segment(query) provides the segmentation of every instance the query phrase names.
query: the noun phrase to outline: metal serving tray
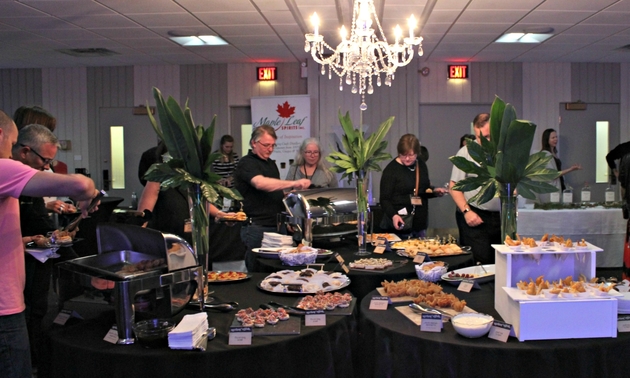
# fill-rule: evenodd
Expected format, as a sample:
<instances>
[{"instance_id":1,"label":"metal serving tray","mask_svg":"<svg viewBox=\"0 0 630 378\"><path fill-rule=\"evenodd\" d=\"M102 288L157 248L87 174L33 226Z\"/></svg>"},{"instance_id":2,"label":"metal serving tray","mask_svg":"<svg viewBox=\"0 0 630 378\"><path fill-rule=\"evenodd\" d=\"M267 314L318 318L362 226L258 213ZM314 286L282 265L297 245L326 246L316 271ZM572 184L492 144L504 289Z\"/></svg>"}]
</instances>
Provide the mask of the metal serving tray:
<instances>
[{"instance_id":1,"label":"metal serving tray","mask_svg":"<svg viewBox=\"0 0 630 378\"><path fill-rule=\"evenodd\" d=\"M98 273L105 276L121 280L127 280L142 276L153 275L159 274L167 269L166 261L163 265L146 270L134 272L120 272L126 266L136 264L144 260L155 260L158 256L127 250L108 252L106 253L69 260L68 262L90 271Z\"/></svg>"}]
</instances>

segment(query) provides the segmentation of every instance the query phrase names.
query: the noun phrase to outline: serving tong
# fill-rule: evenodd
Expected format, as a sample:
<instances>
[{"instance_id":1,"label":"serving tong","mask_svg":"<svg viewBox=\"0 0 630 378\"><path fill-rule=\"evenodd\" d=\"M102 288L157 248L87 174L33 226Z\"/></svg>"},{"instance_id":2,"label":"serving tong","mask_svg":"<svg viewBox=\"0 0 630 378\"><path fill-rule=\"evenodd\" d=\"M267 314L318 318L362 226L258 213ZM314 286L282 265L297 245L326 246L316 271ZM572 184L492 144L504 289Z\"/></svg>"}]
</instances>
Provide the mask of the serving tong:
<instances>
[{"instance_id":1,"label":"serving tong","mask_svg":"<svg viewBox=\"0 0 630 378\"><path fill-rule=\"evenodd\" d=\"M87 209L88 213L94 209L97 205L102 197L107 193L103 190L99 190L99 192L91 201ZM66 226L61 228L60 231L66 231L70 232L74 231L82 219L83 219L81 215L78 215L75 219Z\"/></svg>"},{"instance_id":2,"label":"serving tong","mask_svg":"<svg viewBox=\"0 0 630 378\"><path fill-rule=\"evenodd\" d=\"M413 303L409 304L409 307L415 312L420 313L424 313L437 315L441 315L448 318L452 318L454 316L442 310L430 306L426 303L422 302L420 303Z\"/></svg>"}]
</instances>

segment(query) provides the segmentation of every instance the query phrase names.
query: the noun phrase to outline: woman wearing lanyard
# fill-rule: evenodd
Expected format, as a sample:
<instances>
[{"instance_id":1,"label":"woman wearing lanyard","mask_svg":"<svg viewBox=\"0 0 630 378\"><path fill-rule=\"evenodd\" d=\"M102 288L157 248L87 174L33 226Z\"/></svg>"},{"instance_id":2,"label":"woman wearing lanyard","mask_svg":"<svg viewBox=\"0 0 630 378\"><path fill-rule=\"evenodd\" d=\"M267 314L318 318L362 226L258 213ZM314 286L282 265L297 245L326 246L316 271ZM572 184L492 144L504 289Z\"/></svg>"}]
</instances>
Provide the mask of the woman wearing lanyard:
<instances>
[{"instance_id":1,"label":"woman wearing lanyard","mask_svg":"<svg viewBox=\"0 0 630 378\"><path fill-rule=\"evenodd\" d=\"M309 138L303 141L297 154L295 161L291 166L286 176L286 180L296 180L304 178L311 180L311 188L334 188L338 187L338 182L336 177L325 165L321 155L321 150L319 142L316 138Z\"/></svg>"},{"instance_id":2,"label":"woman wearing lanyard","mask_svg":"<svg viewBox=\"0 0 630 378\"><path fill-rule=\"evenodd\" d=\"M412 134L406 134L400 138L397 148L398 156L387 165L383 172L380 184L380 201L383 211L384 222L380 223L382 228L393 231L398 234L410 234L414 237L425 237L428 225L428 199L438 196L442 196L446 192L445 188L433 188L430 182L428 170L425 162L418 158L420 151L420 144L417 138ZM408 216L413 213L411 229L408 220L406 228L402 217Z\"/></svg>"}]
</instances>

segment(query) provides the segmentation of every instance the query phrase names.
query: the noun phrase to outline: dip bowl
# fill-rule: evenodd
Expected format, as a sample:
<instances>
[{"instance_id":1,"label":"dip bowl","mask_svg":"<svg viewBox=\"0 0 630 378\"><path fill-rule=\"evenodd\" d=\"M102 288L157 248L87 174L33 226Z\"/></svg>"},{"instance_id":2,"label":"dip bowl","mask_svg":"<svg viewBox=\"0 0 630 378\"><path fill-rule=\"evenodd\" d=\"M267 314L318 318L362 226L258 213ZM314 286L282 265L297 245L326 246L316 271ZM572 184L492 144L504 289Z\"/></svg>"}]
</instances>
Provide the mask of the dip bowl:
<instances>
[{"instance_id":1,"label":"dip bowl","mask_svg":"<svg viewBox=\"0 0 630 378\"><path fill-rule=\"evenodd\" d=\"M156 318L154 319L145 320L135 323L133 330L139 343L149 348L165 347L168 346L168 333L175 327L176 323L169 320Z\"/></svg>"},{"instance_id":2,"label":"dip bowl","mask_svg":"<svg viewBox=\"0 0 630 378\"><path fill-rule=\"evenodd\" d=\"M451 321L457 333L465 337L472 338L477 338L483 336L488 333L494 320L493 316L479 313L462 313L453 317Z\"/></svg>"}]
</instances>

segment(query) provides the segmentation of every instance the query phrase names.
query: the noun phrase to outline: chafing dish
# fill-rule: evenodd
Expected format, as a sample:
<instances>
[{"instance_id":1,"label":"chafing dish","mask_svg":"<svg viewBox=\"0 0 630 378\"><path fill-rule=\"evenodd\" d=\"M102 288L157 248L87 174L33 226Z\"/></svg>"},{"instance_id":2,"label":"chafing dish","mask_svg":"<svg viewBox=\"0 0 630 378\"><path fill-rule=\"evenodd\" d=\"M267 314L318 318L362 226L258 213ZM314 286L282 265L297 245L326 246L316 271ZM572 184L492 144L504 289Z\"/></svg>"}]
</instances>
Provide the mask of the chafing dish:
<instances>
[{"instance_id":1,"label":"chafing dish","mask_svg":"<svg viewBox=\"0 0 630 378\"><path fill-rule=\"evenodd\" d=\"M93 290L100 289L111 296L115 311L119 344L130 344L134 342L133 331L136 315L142 314L147 318L171 317L181 311L190 300L196 289L200 294L203 290L203 271L193 250L185 240L175 235L163 234L157 231L136 226L116 224L100 224L97 229L97 239L98 253L57 264L59 274L56 283L60 307L77 292L77 285ZM200 309L203 309L203 295L198 295L200 302Z\"/></svg>"},{"instance_id":2,"label":"chafing dish","mask_svg":"<svg viewBox=\"0 0 630 378\"><path fill-rule=\"evenodd\" d=\"M356 219L357 206L356 201L356 188L325 188L291 192L283 200L287 213L286 222L303 234L303 243L310 245L315 238L332 238L357 232Z\"/></svg>"}]
</instances>

